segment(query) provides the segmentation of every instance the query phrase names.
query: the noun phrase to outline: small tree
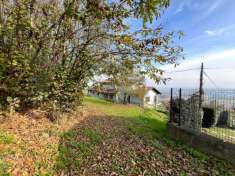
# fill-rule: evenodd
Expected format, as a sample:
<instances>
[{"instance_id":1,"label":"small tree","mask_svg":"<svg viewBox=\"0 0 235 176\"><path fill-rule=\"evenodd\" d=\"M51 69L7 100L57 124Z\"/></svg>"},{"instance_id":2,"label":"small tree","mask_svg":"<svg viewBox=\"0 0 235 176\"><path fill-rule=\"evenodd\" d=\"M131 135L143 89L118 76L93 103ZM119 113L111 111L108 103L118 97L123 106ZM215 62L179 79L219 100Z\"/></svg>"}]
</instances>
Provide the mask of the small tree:
<instances>
[{"instance_id":1,"label":"small tree","mask_svg":"<svg viewBox=\"0 0 235 176\"><path fill-rule=\"evenodd\" d=\"M82 98L82 91L86 86L87 82L93 75L102 74L123 75L128 70L134 70L142 75L148 76L158 82L164 80L161 76L164 72L158 68L158 65L168 63L175 64L178 57L183 50L174 44L173 40L177 34L172 32L166 33L162 32L162 26L153 28L147 24L158 18L163 10L169 6L169 0L162 0L158 1L154 0L119 0L114 2L107 0L22 0L13 1L2 0L0 3L0 63L0 102L4 107L10 104L6 99L16 100L19 104L18 109L41 106L47 102L62 110L72 109ZM130 30L131 23L127 23L127 19L139 19L143 21L143 28L136 31Z\"/></svg>"}]
</instances>

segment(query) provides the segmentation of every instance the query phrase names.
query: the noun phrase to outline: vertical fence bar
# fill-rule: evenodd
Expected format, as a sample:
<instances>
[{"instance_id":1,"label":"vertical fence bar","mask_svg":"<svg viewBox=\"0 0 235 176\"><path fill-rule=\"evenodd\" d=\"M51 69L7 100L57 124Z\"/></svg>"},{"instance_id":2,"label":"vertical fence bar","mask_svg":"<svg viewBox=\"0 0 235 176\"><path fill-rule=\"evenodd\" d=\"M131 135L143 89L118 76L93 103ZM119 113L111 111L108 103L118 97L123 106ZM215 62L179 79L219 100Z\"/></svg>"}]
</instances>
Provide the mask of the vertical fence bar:
<instances>
[{"instance_id":1,"label":"vertical fence bar","mask_svg":"<svg viewBox=\"0 0 235 176\"><path fill-rule=\"evenodd\" d=\"M173 105L173 88L171 88L170 102L170 123L174 122L173 121L172 107Z\"/></svg>"},{"instance_id":2,"label":"vertical fence bar","mask_svg":"<svg viewBox=\"0 0 235 176\"><path fill-rule=\"evenodd\" d=\"M202 95L202 105L200 110L198 102L199 100L198 94L198 90L180 89L176 90L176 95L172 87L171 89L170 101L169 108L170 106L169 113L169 122L176 122L178 126L182 126L186 129L198 130L195 132L200 132L222 139L227 142L235 143L234 133L235 131L235 90L217 89L215 90L206 90Z\"/></svg>"},{"instance_id":3,"label":"vertical fence bar","mask_svg":"<svg viewBox=\"0 0 235 176\"><path fill-rule=\"evenodd\" d=\"M181 126L181 108L182 94L182 90L180 87L179 92L179 120L178 125Z\"/></svg>"}]
</instances>

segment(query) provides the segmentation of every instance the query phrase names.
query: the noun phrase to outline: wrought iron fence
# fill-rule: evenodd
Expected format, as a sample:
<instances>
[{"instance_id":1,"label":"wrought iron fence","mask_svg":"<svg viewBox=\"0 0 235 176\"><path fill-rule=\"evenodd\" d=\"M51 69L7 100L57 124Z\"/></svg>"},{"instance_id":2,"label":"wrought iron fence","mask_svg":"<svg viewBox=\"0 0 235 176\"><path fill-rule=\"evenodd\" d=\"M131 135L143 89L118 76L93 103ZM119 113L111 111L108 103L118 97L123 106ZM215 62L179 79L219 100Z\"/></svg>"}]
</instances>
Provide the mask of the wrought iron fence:
<instances>
[{"instance_id":1,"label":"wrought iron fence","mask_svg":"<svg viewBox=\"0 0 235 176\"><path fill-rule=\"evenodd\" d=\"M202 95L197 89L171 89L170 112L170 123L177 123L181 127L195 132L204 133L214 136L223 140L229 142L235 143L235 89L208 89L204 90Z\"/></svg>"}]
</instances>

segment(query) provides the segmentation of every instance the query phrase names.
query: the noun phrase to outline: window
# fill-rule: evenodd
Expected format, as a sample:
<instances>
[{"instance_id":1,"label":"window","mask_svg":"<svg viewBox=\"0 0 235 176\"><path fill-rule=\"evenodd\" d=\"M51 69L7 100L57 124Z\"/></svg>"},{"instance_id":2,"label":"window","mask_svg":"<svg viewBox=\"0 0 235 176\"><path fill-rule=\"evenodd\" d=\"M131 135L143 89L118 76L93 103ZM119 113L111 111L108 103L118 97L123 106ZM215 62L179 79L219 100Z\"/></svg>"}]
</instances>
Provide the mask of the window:
<instances>
[{"instance_id":1,"label":"window","mask_svg":"<svg viewBox=\"0 0 235 176\"><path fill-rule=\"evenodd\" d=\"M150 102L150 97L145 97L145 101L146 103Z\"/></svg>"}]
</instances>

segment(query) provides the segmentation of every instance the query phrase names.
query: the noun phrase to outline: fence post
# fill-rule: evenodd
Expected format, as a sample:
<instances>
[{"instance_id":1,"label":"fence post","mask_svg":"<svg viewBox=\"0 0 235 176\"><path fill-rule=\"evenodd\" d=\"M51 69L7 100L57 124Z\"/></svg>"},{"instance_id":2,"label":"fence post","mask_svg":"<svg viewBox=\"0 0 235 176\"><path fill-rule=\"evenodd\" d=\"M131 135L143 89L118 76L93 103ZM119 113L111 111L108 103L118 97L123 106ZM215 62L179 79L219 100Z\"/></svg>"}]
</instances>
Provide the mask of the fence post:
<instances>
[{"instance_id":1,"label":"fence post","mask_svg":"<svg viewBox=\"0 0 235 176\"><path fill-rule=\"evenodd\" d=\"M178 125L181 126L181 108L182 94L182 90L180 87L179 92L179 120Z\"/></svg>"},{"instance_id":2,"label":"fence post","mask_svg":"<svg viewBox=\"0 0 235 176\"><path fill-rule=\"evenodd\" d=\"M203 108L202 107L203 97L204 92L203 89L203 79L204 69L204 65L202 62L201 66L200 79L199 97L199 109Z\"/></svg>"},{"instance_id":3,"label":"fence post","mask_svg":"<svg viewBox=\"0 0 235 176\"><path fill-rule=\"evenodd\" d=\"M172 107L173 103L173 88L171 88L171 92L170 101L170 123L174 122L173 121Z\"/></svg>"}]
</instances>

